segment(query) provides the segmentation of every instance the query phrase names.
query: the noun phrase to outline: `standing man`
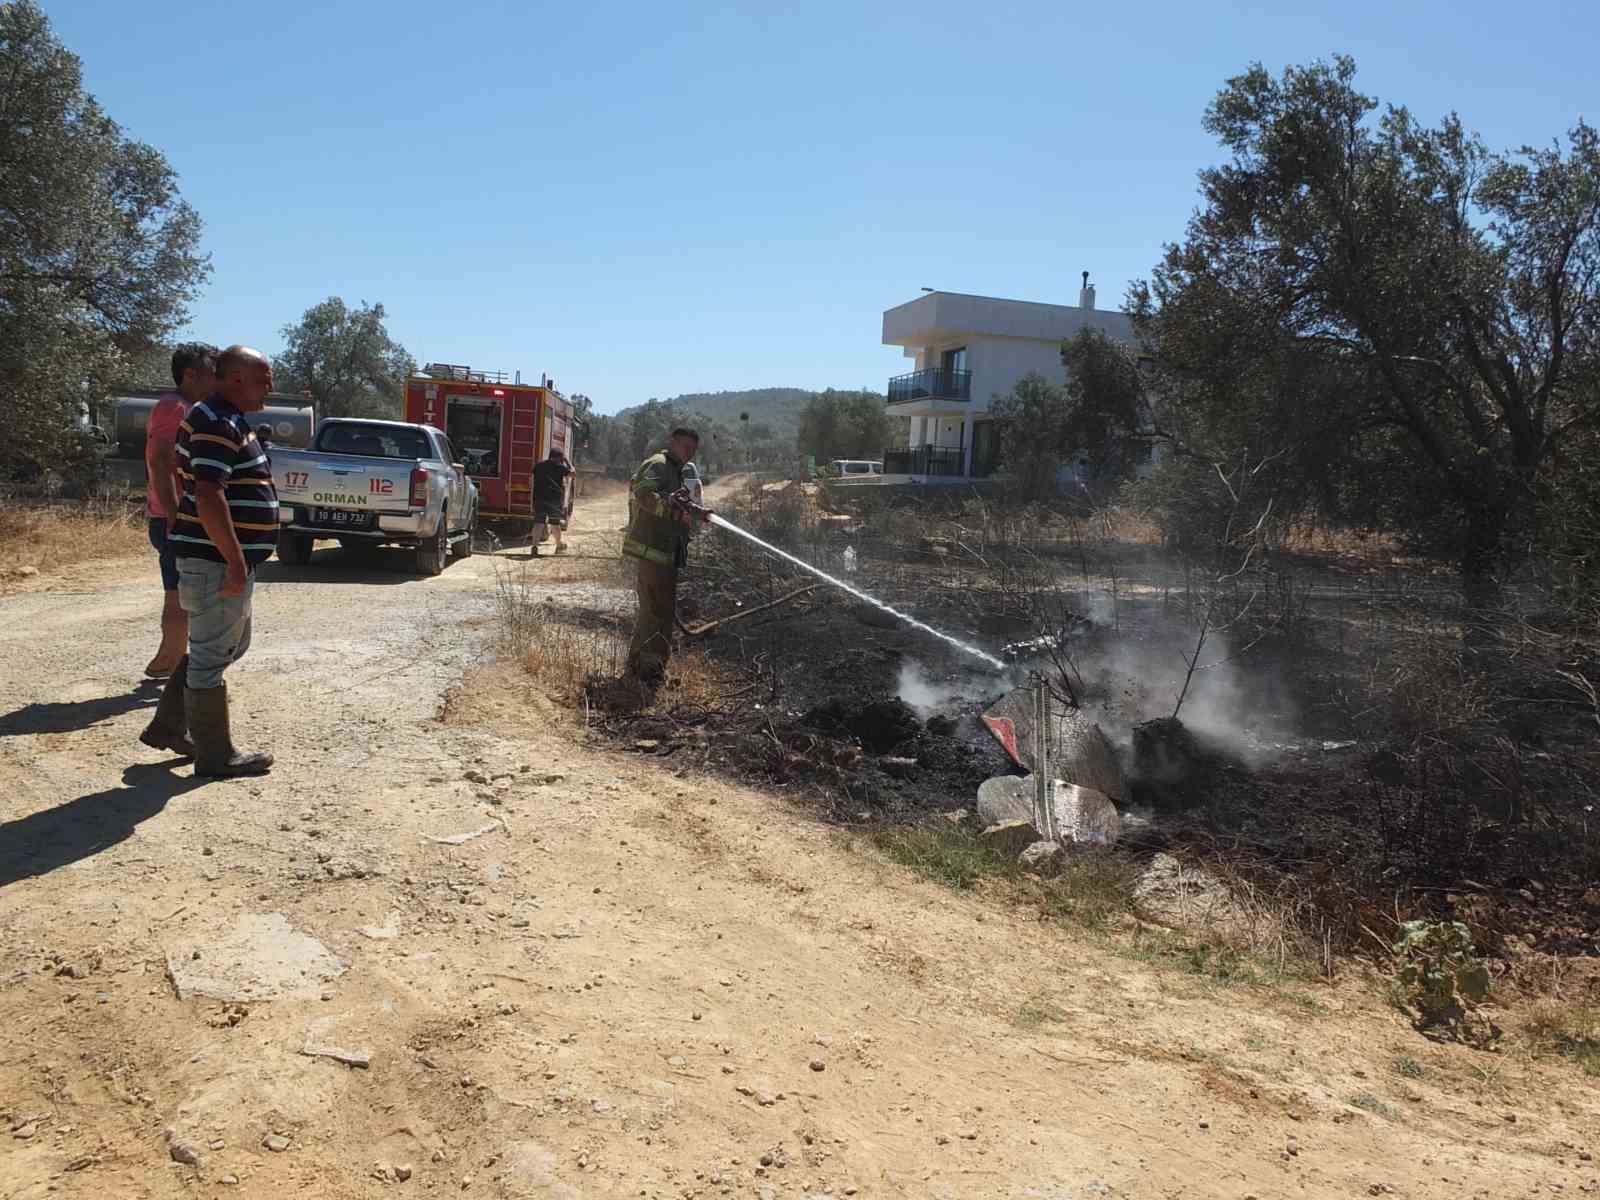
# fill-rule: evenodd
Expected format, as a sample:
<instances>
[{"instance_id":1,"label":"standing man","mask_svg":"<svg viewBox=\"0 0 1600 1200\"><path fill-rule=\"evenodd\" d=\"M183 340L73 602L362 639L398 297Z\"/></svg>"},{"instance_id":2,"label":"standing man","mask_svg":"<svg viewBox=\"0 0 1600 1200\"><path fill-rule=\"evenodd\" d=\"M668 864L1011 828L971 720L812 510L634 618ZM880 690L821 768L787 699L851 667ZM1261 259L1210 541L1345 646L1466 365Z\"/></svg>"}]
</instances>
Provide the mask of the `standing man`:
<instances>
[{"instance_id":1,"label":"standing man","mask_svg":"<svg viewBox=\"0 0 1600 1200\"><path fill-rule=\"evenodd\" d=\"M195 342L177 346L170 363L176 390L160 397L148 420L145 454L147 477L147 523L149 540L157 552L165 596L161 619L161 641L157 653L144 670L149 678L169 678L186 650L187 619L178 599L178 572L168 535L178 504L179 492L175 456L175 444L180 424L191 406L208 396L215 386L216 346ZM160 747L189 751L184 747Z\"/></svg>"},{"instance_id":2,"label":"standing man","mask_svg":"<svg viewBox=\"0 0 1600 1200\"><path fill-rule=\"evenodd\" d=\"M545 530L553 529L556 543L553 553L562 554L568 552L563 536L570 510L569 490L574 472L561 450L552 448L547 459L535 466L532 475L536 527L534 544L530 549L530 557L538 556L537 546L545 540Z\"/></svg>"},{"instance_id":3,"label":"standing man","mask_svg":"<svg viewBox=\"0 0 1600 1200\"><path fill-rule=\"evenodd\" d=\"M657 686L663 677L671 649L679 568L687 562L687 540L694 523L708 521L709 511L688 504L681 468L694 458L700 440L696 431L682 427L672 430L666 449L645 460L633 475L630 487L630 522L621 552L635 561L638 614L626 666L627 676L647 686Z\"/></svg>"},{"instance_id":4,"label":"standing man","mask_svg":"<svg viewBox=\"0 0 1600 1200\"><path fill-rule=\"evenodd\" d=\"M266 773L274 761L270 754L241 752L232 744L224 670L243 656L250 645L254 569L274 552L279 525L277 499L267 458L247 417L261 409L272 386L271 364L259 350L235 344L217 357L217 392L193 407L180 427L177 455L184 486L173 534L180 573L179 595L189 619L189 654L186 666L185 712L195 751L195 775L216 778Z\"/></svg>"}]
</instances>

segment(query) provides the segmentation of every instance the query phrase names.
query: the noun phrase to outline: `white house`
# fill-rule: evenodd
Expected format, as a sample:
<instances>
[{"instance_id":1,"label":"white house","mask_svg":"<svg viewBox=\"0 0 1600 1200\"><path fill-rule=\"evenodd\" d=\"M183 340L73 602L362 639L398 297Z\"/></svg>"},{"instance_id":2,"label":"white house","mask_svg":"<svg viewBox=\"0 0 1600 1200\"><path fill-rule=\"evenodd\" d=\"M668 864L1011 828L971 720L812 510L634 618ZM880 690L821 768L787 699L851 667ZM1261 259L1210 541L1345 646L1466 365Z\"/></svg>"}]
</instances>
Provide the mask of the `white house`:
<instances>
[{"instance_id":1,"label":"white house","mask_svg":"<svg viewBox=\"0 0 1600 1200\"><path fill-rule=\"evenodd\" d=\"M1006 395L1026 376L1034 373L1059 384L1066 380L1060 353L1063 343L1085 328L1097 329L1108 336L1131 344L1134 340L1131 318L1123 312L1095 308L1095 290L1085 273L1077 307L932 290L883 313L882 343L901 347L915 369L888 381L887 409L891 415L911 418L907 449L885 451L885 476L986 478L995 470L998 445L990 410L993 397Z\"/></svg>"}]
</instances>

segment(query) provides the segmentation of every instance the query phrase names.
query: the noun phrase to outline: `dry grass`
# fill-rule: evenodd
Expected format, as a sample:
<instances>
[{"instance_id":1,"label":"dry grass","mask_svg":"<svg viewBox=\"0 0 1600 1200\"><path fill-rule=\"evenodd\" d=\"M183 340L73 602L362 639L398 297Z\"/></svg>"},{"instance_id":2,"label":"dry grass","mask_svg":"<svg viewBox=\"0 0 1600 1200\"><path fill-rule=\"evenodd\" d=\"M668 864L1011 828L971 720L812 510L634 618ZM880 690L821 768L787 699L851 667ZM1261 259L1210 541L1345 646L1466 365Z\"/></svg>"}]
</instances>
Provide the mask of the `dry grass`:
<instances>
[{"instance_id":1,"label":"dry grass","mask_svg":"<svg viewBox=\"0 0 1600 1200\"><path fill-rule=\"evenodd\" d=\"M551 699L584 719L605 688L623 675L631 634L633 613L630 606L612 612L578 608L543 597L540 585L547 581L540 573L501 571L497 577L498 626L502 648ZM680 644L670 663L667 684L638 710L638 714L667 716L694 708L715 709L734 684L727 670L714 664L701 650ZM620 573L611 573L607 579L620 579Z\"/></svg>"},{"instance_id":2,"label":"dry grass","mask_svg":"<svg viewBox=\"0 0 1600 1200\"><path fill-rule=\"evenodd\" d=\"M1423 735L1449 736L1462 733L1484 722L1490 716L1491 682L1481 671L1474 671L1464 662L1459 624L1438 620L1412 620L1390 614L1384 628L1385 652L1373 655L1365 672L1365 695L1384 704L1380 728L1408 739Z\"/></svg>"},{"instance_id":3,"label":"dry grass","mask_svg":"<svg viewBox=\"0 0 1600 1200\"><path fill-rule=\"evenodd\" d=\"M85 561L126 557L142 552L150 553L142 507L133 508L121 497L72 502L40 503L9 501L3 504L5 518L0 523L0 579L18 576L27 567L44 574Z\"/></svg>"},{"instance_id":4,"label":"dry grass","mask_svg":"<svg viewBox=\"0 0 1600 1200\"><path fill-rule=\"evenodd\" d=\"M1529 1011L1522 1031L1534 1055L1556 1055L1571 1061L1590 1075L1600 1077L1600 1007L1551 1000L1537 1003Z\"/></svg>"}]
</instances>

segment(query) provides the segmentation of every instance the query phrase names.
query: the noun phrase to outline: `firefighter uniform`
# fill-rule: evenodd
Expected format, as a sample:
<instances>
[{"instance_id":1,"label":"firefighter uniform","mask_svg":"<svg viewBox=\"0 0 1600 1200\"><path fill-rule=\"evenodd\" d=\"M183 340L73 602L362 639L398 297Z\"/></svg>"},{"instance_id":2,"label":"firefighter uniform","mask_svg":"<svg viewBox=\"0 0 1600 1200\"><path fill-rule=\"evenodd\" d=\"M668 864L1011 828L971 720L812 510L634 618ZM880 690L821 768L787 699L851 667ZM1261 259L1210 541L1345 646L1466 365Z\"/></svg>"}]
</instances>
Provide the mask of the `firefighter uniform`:
<instances>
[{"instance_id":1,"label":"firefighter uniform","mask_svg":"<svg viewBox=\"0 0 1600 1200\"><path fill-rule=\"evenodd\" d=\"M670 655L679 568L687 562L688 519L674 507L668 498L683 487L682 464L664 450L645 460L635 472L630 483L630 520L621 552L635 561L638 614L627 661L627 674L646 681L660 679Z\"/></svg>"}]
</instances>

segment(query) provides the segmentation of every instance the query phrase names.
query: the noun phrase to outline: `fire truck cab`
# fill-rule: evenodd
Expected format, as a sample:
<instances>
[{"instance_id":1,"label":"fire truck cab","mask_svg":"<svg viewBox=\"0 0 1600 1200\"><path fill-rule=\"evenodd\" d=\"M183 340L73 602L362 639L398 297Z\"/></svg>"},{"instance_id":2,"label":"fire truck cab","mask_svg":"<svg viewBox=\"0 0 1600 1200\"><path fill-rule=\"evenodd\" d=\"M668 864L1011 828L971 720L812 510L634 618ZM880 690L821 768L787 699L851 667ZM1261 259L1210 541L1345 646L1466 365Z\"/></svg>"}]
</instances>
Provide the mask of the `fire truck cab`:
<instances>
[{"instance_id":1,"label":"fire truck cab","mask_svg":"<svg viewBox=\"0 0 1600 1200\"><path fill-rule=\"evenodd\" d=\"M431 363L406 380L405 420L443 430L479 489L481 516L533 522L532 469L554 449L560 449L575 467L571 407L547 377L537 386L509 380L504 372L481 371L462 365Z\"/></svg>"}]
</instances>

